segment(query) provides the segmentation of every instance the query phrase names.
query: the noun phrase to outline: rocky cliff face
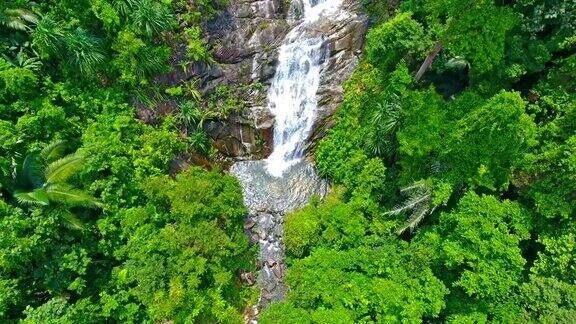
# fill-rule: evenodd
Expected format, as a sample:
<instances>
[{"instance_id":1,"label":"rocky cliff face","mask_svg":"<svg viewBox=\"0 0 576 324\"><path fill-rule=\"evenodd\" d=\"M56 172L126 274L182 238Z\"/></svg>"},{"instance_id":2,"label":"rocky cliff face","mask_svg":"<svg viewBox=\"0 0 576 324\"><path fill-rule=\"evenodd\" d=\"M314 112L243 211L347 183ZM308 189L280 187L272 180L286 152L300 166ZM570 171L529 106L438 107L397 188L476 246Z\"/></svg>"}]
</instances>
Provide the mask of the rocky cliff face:
<instances>
[{"instance_id":1,"label":"rocky cliff face","mask_svg":"<svg viewBox=\"0 0 576 324\"><path fill-rule=\"evenodd\" d=\"M206 34L213 51L216 64L197 69L202 90L206 92L213 91L218 85L227 85L245 90L234 93L245 106L242 112L234 115L228 121L207 123L206 129L215 140L217 148L226 155L237 158L267 157L271 150L274 119L267 107L267 91L277 65L278 49L284 38L298 18L300 10L298 1L272 0L230 0L229 8L208 24ZM325 36L329 54L324 65L323 76L318 94L319 98L318 118L311 134L311 143L325 134L325 129L331 125L331 117L342 100L342 84L350 75L358 63L367 26L367 17L363 14L359 0L345 0L348 14L337 21L324 20L319 24L318 33Z\"/></svg>"}]
</instances>

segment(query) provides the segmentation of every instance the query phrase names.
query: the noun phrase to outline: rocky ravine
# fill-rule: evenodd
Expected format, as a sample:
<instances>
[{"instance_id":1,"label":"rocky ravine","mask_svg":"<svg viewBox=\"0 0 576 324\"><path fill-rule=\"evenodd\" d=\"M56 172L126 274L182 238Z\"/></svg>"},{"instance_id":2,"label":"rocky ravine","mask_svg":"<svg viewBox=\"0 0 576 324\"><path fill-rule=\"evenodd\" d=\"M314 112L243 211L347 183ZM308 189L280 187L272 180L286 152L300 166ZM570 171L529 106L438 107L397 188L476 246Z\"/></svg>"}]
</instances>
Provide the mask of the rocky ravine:
<instances>
[{"instance_id":1,"label":"rocky ravine","mask_svg":"<svg viewBox=\"0 0 576 324\"><path fill-rule=\"evenodd\" d=\"M277 65L278 49L286 35L297 21L299 9L297 1L273 0L230 0L229 8L208 24L206 33L217 63L209 67L205 66L197 70L203 91L209 92L219 85L229 85L233 86L259 84L259 87L248 87L246 92L239 94L248 107L241 113L234 115L228 121L208 123L206 127L209 133L215 140L217 148L225 155L239 159L263 158L271 153L274 119L267 107L267 93ZM313 143L324 135L327 128L331 126L331 117L342 100L342 84L351 74L358 63L367 27L367 17L362 11L360 0L344 0L344 10L350 14L336 21L324 20L318 27L318 33L326 36L329 53L324 69L318 94L318 117L311 133L309 143Z\"/></svg>"},{"instance_id":2,"label":"rocky ravine","mask_svg":"<svg viewBox=\"0 0 576 324\"><path fill-rule=\"evenodd\" d=\"M286 271L283 240L284 215L305 205L313 195L326 196L328 184L317 175L314 165L304 159L283 172L282 176L272 176L267 170L267 160L235 162L230 171L242 184L245 203L249 210L245 228L252 243L259 243L260 249L257 263L259 272L257 280L261 290L260 300L251 314L247 314L247 321L252 321L260 310L275 301L284 299L287 289L283 281ZM319 72L311 68L312 59L286 56L286 46L283 50L280 79L274 77L273 94L284 93L292 99L302 90L290 86L290 82L310 82L311 73L321 76L317 94L314 123L308 139L300 138L307 143L313 143L323 135L331 116L342 100L342 84L350 75L357 65L366 26L366 18L361 13L356 1L345 0L335 13L317 16L312 23L300 23L295 36L292 32L287 44L293 44L296 35L305 39L324 39L321 51L303 51L301 55L320 55L321 67ZM268 108L266 97L278 60L278 48L284 41L287 33L301 17L297 14L302 11L297 0L288 9L271 0L253 2L242 2L242 4L252 3L251 10L266 8L264 14L267 24L271 34L252 33L250 37L243 38L243 29L233 29L239 36L232 33L226 34L235 41L242 39L247 40L246 52L232 55L245 55L245 60L233 61L221 67L219 79L241 83L247 80L237 80L238 75L230 76L240 65L247 65L252 60L249 81L265 84L260 93L247 93L254 97L245 99L252 104L244 114L237 116L231 123L212 128L219 131L217 140L224 142L228 154L239 159L267 156L253 150L257 134L268 134L271 147L274 119ZM274 48L268 52L251 52L265 47L261 37L268 37L267 42ZM288 117L299 120L298 116L288 113ZM285 84L279 80L291 80ZM307 45L305 40L299 47ZM304 99L301 104L310 102ZM249 47L258 44L255 48Z\"/></svg>"},{"instance_id":3,"label":"rocky ravine","mask_svg":"<svg viewBox=\"0 0 576 324\"><path fill-rule=\"evenodd\" d=\"M274 119L268 108L268 91L278 65L279 48L290 31L297 23L303 10L301 0L229 0L229 6L206 26L205 33L214 56L216 64L195 63L169 76L167 83L176 83L182 80L198 79L198 86L203 93L209 94L222 85L241 90L233 93L244 106L243 112L232 115L227 121L211 121L205 124L205 130L212 136L219 151L225 155L240 161L232 166L231 171L243 185L245 202L249 210L245 228L252 243L261 245L257 265L259 272L257 280L261 289L261 297L252 314L247 314L247 321L253 320L261 308L285 296L286 290L283 280L286 270L282 238L284 214L305 205L312 195L324 196L328 189L327 183L319 178L311 162L303 161L293 166L279 179L269 175L266 170L266 161L249 161L266 157L272 152ZM342 85L357 66L362 49L368 20L362 9L360 0L343 0L342 15L334 19L322 19L315 24L311 34L325 37L326 55L323 59L315 121L306 143L314 143L325 134L326 129L331 126L331 117L342 101Z\"/></svg>"},{"instance_id":4,"label":"rocky ravine","mask_svg":"<svg viewBox=\"0 0 576 324\"><path fill-rule=\"evenodd\" d=\"M259 244L260 248L257 264L259 272L257 280L261 291L260 300L248 317L253 318L257 315L258 311L274 301L282 300L285 296L287 289L283 280L287 268L285 262L284 247L282 242L284 217L286 213L305 205L313 195L324 197L328 189L328 184L318 176L312 164L304 160L286 171L283 177L279 178L271 176L266 170L266 160L237 162L230 171L242 182L245 203L250 211L245 223L246 232L252 244Z\"/></svg>"}]
</instances>

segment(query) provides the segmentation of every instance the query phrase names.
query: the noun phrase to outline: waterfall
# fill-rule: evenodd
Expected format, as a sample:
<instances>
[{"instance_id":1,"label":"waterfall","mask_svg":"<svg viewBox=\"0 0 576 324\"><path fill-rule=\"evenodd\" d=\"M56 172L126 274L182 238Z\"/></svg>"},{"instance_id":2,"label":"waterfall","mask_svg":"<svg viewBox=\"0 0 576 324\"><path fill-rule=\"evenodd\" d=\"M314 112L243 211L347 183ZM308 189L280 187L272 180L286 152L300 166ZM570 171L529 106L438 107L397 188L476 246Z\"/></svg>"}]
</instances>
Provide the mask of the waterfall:
<instances>
[{"instance_id":1,"label":"waterfall","mask_svg":"<svg viewBox=\"0 0 576 324\"><path fill-rule=\"evenodd\" d=\"M347 22L355 22L357 27L356 16L344 8L343 0L295 0L291 7L291 15L289 19L294 25L293 29L288 33L280 47L277 68L268 91L268 108L275 117L273 153L266 160L246 161L238 161L230 169L231 173L237 177L242 186L244 202L248 210L245 226L246 232L252 243L258 243L260 248L258 257L257 268L259 272L257 279L261 294L258 303L246 317L248 323L256 323L257 312L271 303L285 298L287 287L283 280L287 269L283 240L284 215L307 204L310 198L315 195L324 197L328 190L328 183L320 177L311 163L303 159L310 134L317 117L318 100L317 95L321 82L321 74L328 68L328 63L339 59L331 55L328 44L336 44L341 31L346 31Z\"/></svg>"},{"instance_id":2,"label":"waterfall","mask_svg":"<svg viewBox=\"0 0 576 324\"><path fill-rule=\"evenodd\" d=\"M285 170L299 162L303 157L307 139L315 121L317 104L317 92L319 88L322 66L328 53L325 47L325 35L317 35L314 29L314 25L320 18L333 16L338 13L342 0L303 0L302 6L303 16L299 25L292 29L285 39L279 51L279 62L276 73L272 81L268 96L270 110L275 117L274 142L273 152L267 160L267 169L270 174L276 177L281 177Z\"/></svg>"}]
</instances>

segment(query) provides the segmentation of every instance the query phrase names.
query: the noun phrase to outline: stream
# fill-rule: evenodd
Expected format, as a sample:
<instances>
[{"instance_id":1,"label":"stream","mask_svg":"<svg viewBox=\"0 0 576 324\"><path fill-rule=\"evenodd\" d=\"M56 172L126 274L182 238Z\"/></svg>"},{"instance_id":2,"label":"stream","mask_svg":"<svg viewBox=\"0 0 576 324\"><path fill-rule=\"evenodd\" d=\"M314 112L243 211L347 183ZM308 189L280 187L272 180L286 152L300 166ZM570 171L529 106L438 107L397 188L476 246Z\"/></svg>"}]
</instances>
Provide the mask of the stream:
<instances>
[{"instance_id":1,"label":"stream","mask_svg":"<svg viewBox=\"0 0 576 324\"><path fill-rule=\"evenodd\" d=\"M231 168L231 173L238 178L243 188L244 200L249 212L245 225L246 231L253 243L258 243L260 250L257 263L259 271L257 282L261 291L259 302L255 307L255 315L247 321L253 321L259 311L272 302L281 300L286 296L287 288L283 281L286 270L284 248L282 239L284 215L305 205L314 194L324 198L328 189L327 182L319 177L313 165L304 158L310 133L316 118L318 105L317 95L326 61L330 54L327 44L327 38L316 27L322 22L339 20L346 14L342 8L342 0L301 0L292 4L294 26L285 38L279 50L278 66L268 92L268 108L275 117L273 153L265 160L236 162Z\"/></svg>"}]
</instances>

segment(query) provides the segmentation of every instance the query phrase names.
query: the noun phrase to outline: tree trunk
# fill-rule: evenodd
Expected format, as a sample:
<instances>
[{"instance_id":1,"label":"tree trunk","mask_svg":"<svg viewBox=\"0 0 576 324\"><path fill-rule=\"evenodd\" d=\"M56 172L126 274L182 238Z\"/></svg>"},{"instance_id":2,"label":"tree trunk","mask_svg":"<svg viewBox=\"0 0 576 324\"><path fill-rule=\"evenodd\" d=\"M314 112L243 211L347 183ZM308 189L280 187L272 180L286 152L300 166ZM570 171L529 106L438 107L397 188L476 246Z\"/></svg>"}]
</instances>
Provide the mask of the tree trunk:
<instances>
[{"instance_id":1,"label":"tree trunk","mask_svg":"<svg viewBox=\"0 0 576 324\"><path fill-rule=\"evenodd\" d=\"M443 48L443 44L439 40L435 45L433 49L426 58L425 60L419 69L416 75L416 81L420 81L422 77L432 64L434 60L439 53Z\"/></svg>"}]
</instances>

